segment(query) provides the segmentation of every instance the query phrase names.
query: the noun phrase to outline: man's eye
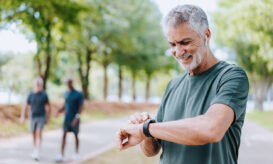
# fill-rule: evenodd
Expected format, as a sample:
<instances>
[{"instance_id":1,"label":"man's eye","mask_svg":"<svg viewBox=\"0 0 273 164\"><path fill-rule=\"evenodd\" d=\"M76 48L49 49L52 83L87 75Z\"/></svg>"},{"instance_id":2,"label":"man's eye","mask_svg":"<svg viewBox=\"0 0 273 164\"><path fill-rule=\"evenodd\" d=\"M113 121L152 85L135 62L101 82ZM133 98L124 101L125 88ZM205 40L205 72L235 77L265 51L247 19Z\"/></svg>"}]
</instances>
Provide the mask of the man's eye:
<instances>
[{"instance_id":1,"label":"man's eye","mask_svg":"<svg viewBox=\"0 0 273 164\"><path fill-rule=\"evenodd\" d=\"M171 47L174 47L176 45L173 43L169 43Z\"/></svg>"},{"instance_id":2,"label":"man's eye","mask_svg":"<svg viewBox=\"0 0 273 164\"><path fill-rule=\"evenodd\" d=\"M186 42L181 42L181 45L188 45L192 42L188 41Z\"/></svg>"}]
</instances>

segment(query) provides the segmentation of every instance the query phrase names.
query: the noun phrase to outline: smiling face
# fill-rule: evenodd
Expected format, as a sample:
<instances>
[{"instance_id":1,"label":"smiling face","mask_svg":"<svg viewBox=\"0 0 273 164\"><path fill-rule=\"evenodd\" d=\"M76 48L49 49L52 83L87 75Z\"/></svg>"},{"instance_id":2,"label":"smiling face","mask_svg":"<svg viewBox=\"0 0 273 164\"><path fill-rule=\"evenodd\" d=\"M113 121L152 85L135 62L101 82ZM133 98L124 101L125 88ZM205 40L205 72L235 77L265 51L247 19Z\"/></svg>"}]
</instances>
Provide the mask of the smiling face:
<instances>
[{"instance_id":1,"label":"smiling face","mask_svg":"<svg viewBox=\"0 0 273 164\"><path fill-rule=\"evenodd\" d=\"M176 60L177 60L182 67L188 71L191 71L199 67L206 53L206 48L205 41L203 37L200 37L197 32L191 29L188 23L184 23L174 27L170 25L168 29L167 28L167 33L166 33L168 41L171 47L171 51Z\"/></svg>"}]
</instances>

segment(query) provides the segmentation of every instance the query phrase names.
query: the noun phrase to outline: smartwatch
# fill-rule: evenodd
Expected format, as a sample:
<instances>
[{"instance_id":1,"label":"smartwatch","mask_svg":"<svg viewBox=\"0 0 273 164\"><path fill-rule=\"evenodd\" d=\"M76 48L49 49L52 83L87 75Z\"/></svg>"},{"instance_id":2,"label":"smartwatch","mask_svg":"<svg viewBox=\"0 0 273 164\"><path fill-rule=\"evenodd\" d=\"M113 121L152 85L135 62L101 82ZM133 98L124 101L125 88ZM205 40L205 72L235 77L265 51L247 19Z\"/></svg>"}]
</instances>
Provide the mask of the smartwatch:
<instances>
[{"instance_id":1,"label":"smartwatch","mask_svg":"<svg viewBox=\"0 0 273 164\"><path fill-rule=\"evenodd\" d=\"M145 121L143 125L143 132L146 137L152 137L152 138L154 137L150 134L149 129L149 125L150 123L154 123L157 122L153 119L149 119Z\"/></svg>"}]
</instances>

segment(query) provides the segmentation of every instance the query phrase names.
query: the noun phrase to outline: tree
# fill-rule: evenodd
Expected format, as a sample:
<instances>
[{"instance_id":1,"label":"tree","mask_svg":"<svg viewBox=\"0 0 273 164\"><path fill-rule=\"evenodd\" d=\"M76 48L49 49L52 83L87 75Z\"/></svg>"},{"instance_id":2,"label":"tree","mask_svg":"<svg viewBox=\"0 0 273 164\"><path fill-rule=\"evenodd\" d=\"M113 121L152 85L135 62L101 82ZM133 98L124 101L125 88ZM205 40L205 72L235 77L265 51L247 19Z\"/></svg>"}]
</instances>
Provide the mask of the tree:
<instances>
[{"instance_id":1,"label":"tree","mask_svg":"<svg viewBox=\"0 0 273 164\"><path fill-rule=\"evenodd\" d=\"M73 1L69 0L58 1L52 0L43 1L45 0L2 0L0 3L0 11L2 20L8 23L15 22L19 25L25 27L26 31L31 31L38 46L37 52L35 56L35 60L37 64L38 70L38 74L43 78L44 82L44 87L46 90L46 83L50 73L52 55L53 39L54 33L58 24L59 26L61 21L62 23L60 28L65 28L66 24L71 23L77 23L77 15L83 7Z\"/></svg>"},{"instance_id":2,"label":"tree","mask_svg":"<svg viewBox=\"0 0 273 164\"><path fill-rule=\"evenodd\" d=\"M247 72L251 81L252 92L255 103L255 107L261 111L263 108L263 102L266 96L268 89L273 81L273 33L273 23L272 21L273 17L272 13L273 3L271 0L251 0L247 1L241 0L237 1L233 0L221 0L219 4L220 7L218 12L214 15L217 28L217 42L222 46L229 47L232 52L236 54L236 60Z\"/></svg>"}]
</instances>

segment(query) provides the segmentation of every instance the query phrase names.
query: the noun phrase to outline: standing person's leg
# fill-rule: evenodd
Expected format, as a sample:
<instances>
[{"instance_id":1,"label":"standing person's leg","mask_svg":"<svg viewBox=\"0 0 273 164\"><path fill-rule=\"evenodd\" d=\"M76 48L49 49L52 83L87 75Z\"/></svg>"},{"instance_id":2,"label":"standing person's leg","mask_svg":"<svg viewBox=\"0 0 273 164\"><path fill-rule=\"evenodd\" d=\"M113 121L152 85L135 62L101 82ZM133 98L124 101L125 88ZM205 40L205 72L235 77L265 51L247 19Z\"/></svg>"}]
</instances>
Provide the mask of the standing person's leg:
<instances>
[{"instance_id":1,"label":"standing person's leg","mask_svg":"<svg viewBox=\"0 0 273 164\"><path fill-rule=\"evenodd\" d=\"M37 149L36 134L36 130L32 132L33 140L34 149Z\"/></svg>"},{"instance_id":2,"label":"standing person's leg","mask_svg":"<svg viewBox=\"0 0 273 164\"><path fill-rule=\"evenodd\" d=\"M37 148L39 152L41 148L42 138L42 130L38 130L36 131L38 140L37 141Z\"/></svg>"},{"instance_id":3,"label":"standing person's leg","mask_svg":"<svg viewBox=\"0 0 273 164\"><path fill-rule=\"evenodd\" d=\"M62 139L61 150L61 154L57 156L56 162L59 163L64 161L64 152L66 144L66 138L68 130L67 124L63 123L63 134Z\"/></svg>"},{"instance_id":4,"label":"standing person's leg","mask_svg":"<svg viewBox=\"0 0 273 164\"><path fill-rule=\"evenodd\" d=\"M41 117L37 118L36 137L39 139L36 139L38 153L40 151L42 142L42 131L44 127L46 121L46 117L44 116L45 117Z\"/></svg>"},{"instance_id":5,"label":"standing person's leg","mask_svg":"<svg viewBox=\"0 0 273 164\"><path fill-rule=\"evenodd\" d=\"M74 126L72 126L72 130L75 137L75 151L74 160L78 160L79 156L79 136L78 138L79 128L80 120L78 120L77 124Z\"/></svg>"},{"instance_id":6,"label":"standing person's leg","mask_svg":"<svg viewBox=\"0 0 273 164\"><path fill-rule=\"evenodd\" d=\"M65 131L64 130L62 139L61 152L62 156L64 156L64 151L66 143L66 141L67 131Z\"/></svg>"},{"instance_id":7,"label":"standing person's leg","mask_svg":"<svg viewBox=\"0 0 273 164\"><path fill-rule=\"evenodd\" d=\"M79 141L78 134L74 133L75 137L75 146L76 154L78 154L79 150Z\"/></svg>"}]
</instances>

